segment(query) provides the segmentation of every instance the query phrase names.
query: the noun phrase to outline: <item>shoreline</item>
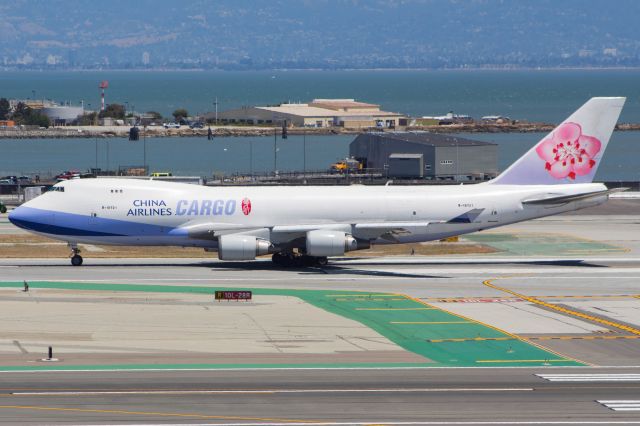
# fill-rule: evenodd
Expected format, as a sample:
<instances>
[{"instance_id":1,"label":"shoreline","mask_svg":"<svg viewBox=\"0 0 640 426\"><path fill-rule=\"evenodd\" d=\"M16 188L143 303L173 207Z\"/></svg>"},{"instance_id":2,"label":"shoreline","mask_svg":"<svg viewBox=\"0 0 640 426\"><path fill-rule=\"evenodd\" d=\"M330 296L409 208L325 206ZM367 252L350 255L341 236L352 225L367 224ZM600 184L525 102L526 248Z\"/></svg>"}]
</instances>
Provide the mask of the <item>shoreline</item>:
<instances>
[{"instance_id":1,"label":"shoreline","mask_svg":"<svg viewBox=\"0 0 640 426\"><path fill-rule=\"evenodd\" d=\"M65 127L54 127L47 129L0 129L0 139L59 139L82 138L90 139L99 138L128 138L130 126L67 126ZM379 130L383 132L402 131L424 131L443 134L470 133L538 133L549 132L555 128L557 124L541 123L517 123L513 124L474 123L464 124L402 127L393 130L387 129ZM238 126L211 126L214 138L225 137L266 137L281 134L282 129L278 127ZM154 126L140 131L140 138L187 137L207 137L209 128L199 129L191 129L186 126L179 129L165 129L160 126ZM343 135L356 135L369 132L373 129L331 127L333 128L287 128L287 134L292 135L326 136ZM621 123L615 126L615 131L640 131L640 123Z\"/></svg>"},{"instance_id":2,"label":"shoreline","mask_svg":"<svg viewBox=\"0 0 640 426\"><path fill-rule=\"evenodd\" d=\"M460 71L464 72L487 71L583 71L622 71L627 70L636 71L640 70L640 65L624 66L530 66L499 65L487 65L444 67L346 67L331 68L327 67L285 68L280 67L270 68L227 68L205 67L183 68L162 67L152 68L112 68L106 67L84 68L53 68L45 66L23 68L15 66L2 66L0 70L4 72L26 72L39 73L48 72L71 73L92 73L112 72L123 73L130 72L151 73L156 72L160 73L171 72L200 73L229 73L240 72L244 73L297 72L379 72L410 72L414 71L425 72L442 72Z\"/></svg>"}]
</instances>

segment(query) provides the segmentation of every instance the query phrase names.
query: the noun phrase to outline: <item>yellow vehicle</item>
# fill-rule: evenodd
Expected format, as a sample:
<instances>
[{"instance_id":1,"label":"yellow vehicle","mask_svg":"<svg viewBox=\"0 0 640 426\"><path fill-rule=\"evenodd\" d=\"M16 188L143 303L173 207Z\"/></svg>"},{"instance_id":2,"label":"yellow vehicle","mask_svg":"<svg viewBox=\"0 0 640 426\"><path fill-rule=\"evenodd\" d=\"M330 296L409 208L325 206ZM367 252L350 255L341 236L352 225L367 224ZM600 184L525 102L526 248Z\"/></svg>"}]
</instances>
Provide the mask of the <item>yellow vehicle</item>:
<instances>
[{"instance_id":1,"label":"yellow vehicle","mask_svg":"<svg viewBox=\"0 0 640 426\"><path fill-rule=\"evenodd\" d=\"M172 175L172 173L170 172L154 172L150 175L153 177L171 177Z\"/></svg>"},{"instance_id":2,"label":"yellow vehicle","mask_svg":"<svg viewBox=\"0 0 640 426\"><path fill-rule=\"evenodd\" d=\"M331 165L331 171L334 172L341 173L359 171L363 170L363 164L359 161L353 158L346 158L343 160L341 160Z\"/></svg>"}]
</instances>

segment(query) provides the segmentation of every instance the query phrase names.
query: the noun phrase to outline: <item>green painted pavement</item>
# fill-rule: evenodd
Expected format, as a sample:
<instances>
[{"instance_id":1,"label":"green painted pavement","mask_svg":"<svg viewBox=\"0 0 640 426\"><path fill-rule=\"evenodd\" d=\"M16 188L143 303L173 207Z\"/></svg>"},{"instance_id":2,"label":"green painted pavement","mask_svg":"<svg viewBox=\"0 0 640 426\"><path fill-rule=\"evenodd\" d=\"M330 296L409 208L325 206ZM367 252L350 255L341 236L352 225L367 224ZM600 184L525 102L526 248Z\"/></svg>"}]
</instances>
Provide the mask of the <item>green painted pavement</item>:
<instances>
[{"instance_id":1,"label":"green painted pavement","mask_svg":"<svg viewBox=\"0 0 640 426\"><path fill-rule=\"evenodd\" d=\"M441 365L454 366L498 366L515 365L519 366L560 365L574 366L583 364L560 356L518 339L504 332L406 297L401 301L389 300L377 302L374 296L370 302L365 298L336 297L313 298L305 300L326 310L357 321L368 326L403 348L426 357ZM466 340L458 342L432 342L428 340L453 339L479 339L493 338L508 339L499 341L489 340ZM422 322L430 324L405 324Z\"/></svg>"},{"instance_id":2,"label":"green painted pavement","mask_svg":"<svg viewBox=\"0 0 640 426\"><path fill-rule=\"evenodd\" d=\"M544 365L573 366L584 365L574 360L565 358L489 326L464 318L402 295L361 293L350 291L298 290L258 288L250 290L256 295L294 296L325 310L359 322L369 327L406 350L419 354L432 361L421 364L366 364L367 367L404 366L540 366ZM174 293L193 293L210 295L212 299L214 290L238 290L231 288L196 286L151 285L61 282L29 282L31 289L43 288L72 290ZM291 364L287 365L251 364L214 364L215 368L285 368L325 368L328 366L317 364ZM0 282L0 287L23 288L22 282ZM115 365L103 367L107 369L130 369L130 366ZM345 367L356 367L360 364L340 364ZM162 368L157 365L151 365L144 368ZM19 369L30 369L36 367L15 367ZM462 341L447 341L450 339L462 339ZM76 369L87 369L82 366L75 366Z\"/></svg>"},{"instance_id":3,"label":"green painted pavement","mask_svg":"<svg viewBox=\"0 0 640 426\"><path fill-rule=\"evenodd\" d=\"M500 250L499 255L516 255L569 256L574 255L616 253L626 252L626 249L595 241L577 238L568 235L523 233L519 234L497 233L477 233L464 236L465 238L477 243L485 244Z\"/></svg>"}]
</instances>

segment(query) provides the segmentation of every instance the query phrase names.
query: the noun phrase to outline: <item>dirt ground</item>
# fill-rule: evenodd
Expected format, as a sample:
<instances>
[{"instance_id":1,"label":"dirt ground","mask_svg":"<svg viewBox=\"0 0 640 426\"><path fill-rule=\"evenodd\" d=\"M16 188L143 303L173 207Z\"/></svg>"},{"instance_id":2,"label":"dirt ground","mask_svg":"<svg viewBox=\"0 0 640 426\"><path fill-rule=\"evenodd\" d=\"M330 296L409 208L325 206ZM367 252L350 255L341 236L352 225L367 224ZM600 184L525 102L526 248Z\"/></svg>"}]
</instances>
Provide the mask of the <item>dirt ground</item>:
<instances>
[{"instance_id":1,"label":"dirt ground","mask_svg":"<svg viewBox=\"0 0 640 426\"><path fill-rule=\"evenodd\" d=\"M348 256L380 256L395 255L404 256L413 254L418 255L444 255L492 253L497 250L489 246L463 240L457 242L434 242L410 244L376 245L370 249L350 252ZM82 255L86 258L206 258L216 257L216 253L208 253L199 248L165 247L81 245ZM0 258L57 258L69 256L70 251L66 243L33 235L0 235Z\"/></svg>"}]
</instances>

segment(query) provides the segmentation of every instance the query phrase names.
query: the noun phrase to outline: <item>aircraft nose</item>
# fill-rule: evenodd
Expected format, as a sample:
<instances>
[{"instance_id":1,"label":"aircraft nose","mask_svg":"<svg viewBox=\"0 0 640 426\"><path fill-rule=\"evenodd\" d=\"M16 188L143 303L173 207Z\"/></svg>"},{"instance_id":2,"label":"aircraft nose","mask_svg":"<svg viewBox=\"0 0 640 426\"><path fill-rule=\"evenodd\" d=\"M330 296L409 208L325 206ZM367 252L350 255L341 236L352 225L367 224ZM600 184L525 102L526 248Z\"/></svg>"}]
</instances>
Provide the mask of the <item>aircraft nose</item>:
<instances>
[{"instance_id":1,"label":"aircraft nose","mask_svg":"<svg viewBox=\"0 0 640 426\"><path fill-rule=\"evenodd\" d=\"M22 227L21 224L24 223L25 217L25 209L22 207L18 207L8 213L8 218L10 222L16 226Z\"/></svg>"},{"instance_id":2,"label":"aircraft nose","mask_svg":"<svg viewBox=\"0 0 640 426\"><path fill-rule=\"evenodd\" d=\"M35 224L42 222L42 215L38 211L31 208L26 205L30 203L26 203L21 206L16 208L9 213L8 218L11 223L16 226L24 229L29 230L33 229Z\"/></svg>"}]
</instances>

